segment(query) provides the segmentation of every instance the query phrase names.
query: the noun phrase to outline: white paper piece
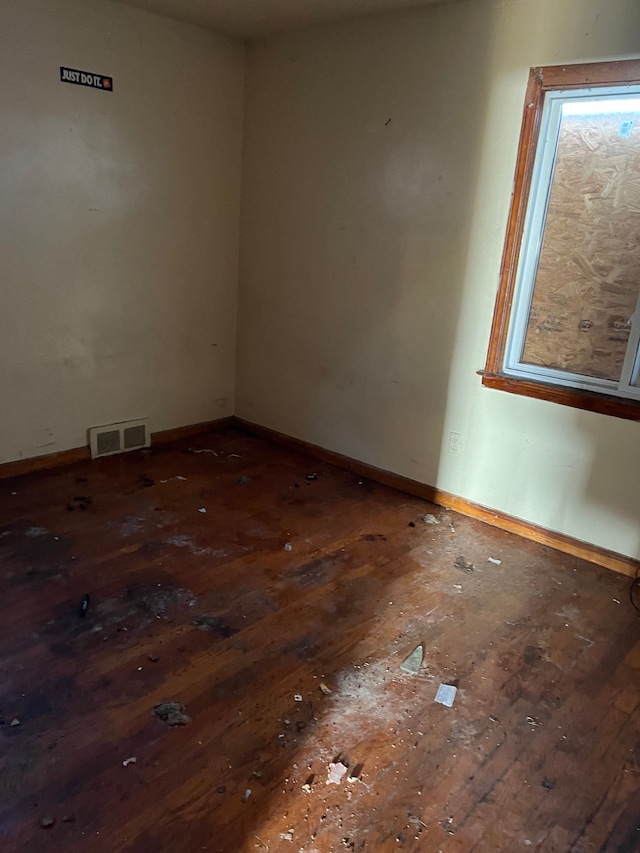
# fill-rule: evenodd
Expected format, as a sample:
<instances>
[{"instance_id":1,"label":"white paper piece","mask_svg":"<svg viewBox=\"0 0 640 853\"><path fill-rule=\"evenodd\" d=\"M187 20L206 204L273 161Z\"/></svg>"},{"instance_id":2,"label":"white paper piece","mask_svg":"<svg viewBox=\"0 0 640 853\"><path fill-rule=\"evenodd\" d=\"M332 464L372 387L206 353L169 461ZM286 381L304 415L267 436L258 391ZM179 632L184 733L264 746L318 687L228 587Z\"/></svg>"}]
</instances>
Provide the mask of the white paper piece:
<instances>
[{"instance_id":1,"label":"white paper piece","mask_svg":"<svg viewBox=\"0 0 640 853\"><path fill-rule=\"evenodd\" d=\"M496 558L490 557L489 556L488 561L496 565L501 565L501 560Z\"/></svg>"},{"instance_id":2,"label":"white paper piece","mask_svg":"<svg viewBox=\"0 0 640 853\"><path fill-rule=\"evenodd\" d=\"M326 784L340 784L343 777L347 771L348 768L341 761L336 763L330 763L328 767L328 778Z\"/></svg>"},{"instance_id":3,"label":"white paper piece","mask_svg":"<svg viewBox=\"0 0 640 853\"><path fill-rule=\"evenodd\" d=\"M452 707L456 696L457 688L451 685L441 684L438 689L434 701L448 707Z\"/></svg>"}]
</instances>

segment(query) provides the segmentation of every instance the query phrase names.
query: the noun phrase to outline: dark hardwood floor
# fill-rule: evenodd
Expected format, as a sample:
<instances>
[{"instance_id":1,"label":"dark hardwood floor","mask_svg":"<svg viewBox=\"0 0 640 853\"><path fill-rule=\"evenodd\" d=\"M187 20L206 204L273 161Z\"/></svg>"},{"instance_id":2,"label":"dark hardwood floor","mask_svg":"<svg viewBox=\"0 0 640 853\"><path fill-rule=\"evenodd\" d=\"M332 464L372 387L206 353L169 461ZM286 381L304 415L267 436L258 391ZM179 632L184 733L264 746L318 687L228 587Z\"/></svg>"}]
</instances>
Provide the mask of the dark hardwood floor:
<instances>
[{"instance_id":1,"label":"dark hardwood floor","mask_svg":"<svg viewBox=\"0 0 640 853\"><path fill-rule=\"evenodd\" d=\"M231 429L150 452L126 455L0 482L1 652L0 693L0 851L70 853L192 853L388 851L640 851L640 622L628 599L629 580ZM181 702L191 722L176 727L152 714L165 701ZM404 673L399 664L421 642L425 659L417 676ZM433 702L440 682L459 687L452 708ZM84 595L90 595L86 617L78 615ZM342 779L328 785L330 763Z\"/></svg>"}]
</instances>

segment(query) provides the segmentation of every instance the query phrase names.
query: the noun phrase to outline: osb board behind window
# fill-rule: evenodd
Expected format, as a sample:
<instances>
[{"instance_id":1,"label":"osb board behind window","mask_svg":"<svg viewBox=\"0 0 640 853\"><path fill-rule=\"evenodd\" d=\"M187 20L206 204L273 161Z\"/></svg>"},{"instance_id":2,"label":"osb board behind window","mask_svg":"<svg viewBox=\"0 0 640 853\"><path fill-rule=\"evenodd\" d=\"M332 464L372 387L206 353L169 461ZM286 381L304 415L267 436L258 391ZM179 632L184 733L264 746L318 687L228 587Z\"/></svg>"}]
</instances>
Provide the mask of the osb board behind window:
<instances>
[{"instance_id":1,"label":"osb board behind window","mask_svg":"<svg viewBox=\"0 0 640 853\"><path fill-rule=\"evenodd\" d=\"M635 308L640 288L640 115L636 113L565 117L562 122L544 235L522 360L529 363L612 380L620 378L629 332L628 321ZM633 121L629 136L624 123Z\"/></svg>"}]
</instances>

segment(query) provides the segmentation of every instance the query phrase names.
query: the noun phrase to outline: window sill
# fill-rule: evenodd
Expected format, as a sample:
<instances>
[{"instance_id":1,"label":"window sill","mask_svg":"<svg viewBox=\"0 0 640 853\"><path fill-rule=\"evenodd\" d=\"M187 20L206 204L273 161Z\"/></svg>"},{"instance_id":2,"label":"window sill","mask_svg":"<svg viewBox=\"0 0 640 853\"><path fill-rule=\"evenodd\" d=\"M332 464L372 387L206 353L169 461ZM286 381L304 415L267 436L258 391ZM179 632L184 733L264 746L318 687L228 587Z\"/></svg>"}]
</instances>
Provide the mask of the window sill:
<instances>
[{"instance_id":1,"label":"window sill","mask_svg":"<svg viewBox=\"0 0 640 853\"><path fill-rule=\"evenodd\" d=\"M517 395L530 397L576 408L629 420L640 421L640 401L627 399L594 392L574 389L528 380L518 379L500 374L478 371L482 378L483 386L512 393Z\"/></svg>"}]
</instances>

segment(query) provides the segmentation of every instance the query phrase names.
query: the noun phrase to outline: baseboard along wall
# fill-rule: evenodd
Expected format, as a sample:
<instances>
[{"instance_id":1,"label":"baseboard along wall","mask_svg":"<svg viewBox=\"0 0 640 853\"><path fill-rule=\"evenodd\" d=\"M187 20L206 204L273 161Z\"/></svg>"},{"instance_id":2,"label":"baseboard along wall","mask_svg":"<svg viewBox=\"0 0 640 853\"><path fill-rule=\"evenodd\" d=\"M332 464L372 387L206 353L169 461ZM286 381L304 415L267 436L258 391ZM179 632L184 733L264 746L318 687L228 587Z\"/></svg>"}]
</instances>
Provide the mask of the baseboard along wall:
<instances>
[{"instance_id":1,"label":"baseboard along wall","mask_svg":"<svg viewBox=\"0 0 640 853\"><path fill-rule=\"evenodd\" d=\"M640 561L635 559L548 529L496 510L481 505L440 489L351 458L236 417L236 425L252 434L284 445L313 456L318 459L391 487L511 533L634 578L640 569Z\"/></svg>"},{"instance_id":2,"label":"baseboard along wall","mask_svg":"<svg viewBox=\"0 0 640 853\"><path fill-rule=\"evenodd\" d=\"M640 570L640 561L481 505L435 487L400 475L237 417L228 417L220 419L152 433L151 446L165 444L231 427L236 427L252 435L269 440L390 487L488 524L497 528L634 578ZM78 447L56 453L0 464L0 479L51 469L90 459L89 447Z\"/></svg>"}]
</instances>

